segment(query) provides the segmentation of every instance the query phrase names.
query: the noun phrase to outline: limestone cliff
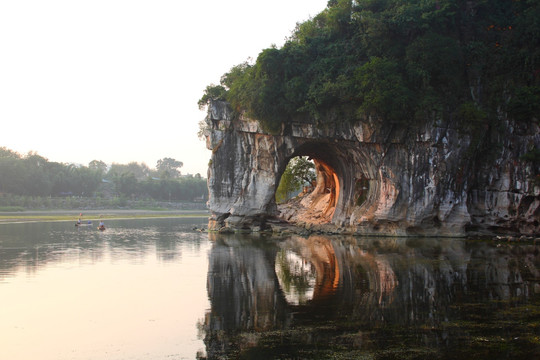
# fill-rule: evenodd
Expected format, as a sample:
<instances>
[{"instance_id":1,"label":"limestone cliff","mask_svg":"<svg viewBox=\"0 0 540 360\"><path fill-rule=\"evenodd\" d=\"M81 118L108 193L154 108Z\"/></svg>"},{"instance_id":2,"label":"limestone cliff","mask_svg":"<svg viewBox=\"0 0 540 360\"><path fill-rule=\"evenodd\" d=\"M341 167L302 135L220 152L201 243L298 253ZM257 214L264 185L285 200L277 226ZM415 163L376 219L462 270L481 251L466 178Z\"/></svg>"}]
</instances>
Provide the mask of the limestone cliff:
<instances>
[{"instance_id":1,"label":"limestone cliff","mask_svg":"<svg viewBox=\"0 0 540 360\"><path fill-rule=\"evenodd\" d=\"M520 158L532 148L540 148L540 131L537 124L517 125L506 119L505 137L488 157L472 160L471 152L473 137L441 121L432 121L413 128L395 127L371 118L355 125L336 123L335 127L319 128L312 124L299 122L287 125L276 135L265 132L256 120L235 117L226 102L210 102L206 122L207 148L212 151L208 174L211 217L209 227L214 230L225 228L258 230L267 227L267 220L280 215L275 199L275 191L288 161L295 156L308 156L314 160L317 170L317 187L300 201L305 211L282 209L281 216L287 220L301 223L309 227L316 224L358 234L460 236L471 234L515 233L540 234L540 187L532 180L538 173L538 167Z\"/></svg>"}]
</instances>

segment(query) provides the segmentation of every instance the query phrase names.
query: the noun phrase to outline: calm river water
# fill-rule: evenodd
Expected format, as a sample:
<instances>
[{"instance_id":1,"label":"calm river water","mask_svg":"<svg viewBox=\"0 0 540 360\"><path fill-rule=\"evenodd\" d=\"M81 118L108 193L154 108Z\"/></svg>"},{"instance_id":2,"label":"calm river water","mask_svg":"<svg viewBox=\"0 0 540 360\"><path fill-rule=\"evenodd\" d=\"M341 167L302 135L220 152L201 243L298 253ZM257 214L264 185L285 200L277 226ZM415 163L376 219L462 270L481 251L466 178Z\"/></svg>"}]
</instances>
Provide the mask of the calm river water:
<instances>
[{"instance_id":1,"label":"calm river water","mask_svg":"<svg viewBox=\"0 0 540 360\"><path fill-rule=\"evenodd\" d=\"M71 222L0 224L0 359L71 359L113 360L126 359L361 359L540 359L540 247L530 244L497 244L450 239L406 238L361 238L314 235L304 237L295 235L279 238L259 236L210 234L193 230L206 224L207 218L107 220L108 230L101 232L94 226L75 228Z\"/></svg>"}]
</instances>

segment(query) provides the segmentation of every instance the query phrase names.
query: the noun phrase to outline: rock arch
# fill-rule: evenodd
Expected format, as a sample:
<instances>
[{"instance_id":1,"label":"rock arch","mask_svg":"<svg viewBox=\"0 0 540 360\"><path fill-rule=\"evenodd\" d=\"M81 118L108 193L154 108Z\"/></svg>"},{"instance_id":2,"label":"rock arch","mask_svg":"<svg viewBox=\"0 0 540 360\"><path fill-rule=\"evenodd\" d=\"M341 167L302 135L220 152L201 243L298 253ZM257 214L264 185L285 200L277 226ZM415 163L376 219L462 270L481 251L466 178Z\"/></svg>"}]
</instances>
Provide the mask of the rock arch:
<instances>
[{"instance_id":1,"label":"rock arch","mask_svg":"<svg viewBox=\"0 0 540 360\"><path fill-rule=\"evenodd\" d=\"M484 174L466 174L468 158L466 154L471 138L446 125L425 124L423 128L413 130L387 126L373 118L359 124L337 123L334 128L320 128L308 123L291 123L276 135L265 132L256 120L240 117L236 119L226 102L211 102L208 110L206 135L207 146L212 152L208 173L210 219L209 228L213 230L259 230L265 228L268 219L279 215L275 199L275 193L281 176L289 160L296 156L309 156L316 162L318 178L315 194L321 195L327 193L327 206L319 210L329 224L325 229L339 229L357 234L398 235L461 236L471 233L491 233L495 231L521 231L538 234L540 227L535 221L540 211L540 188L529 181L535 170L517 159L531 143L540 148L540 131L533 124L529 135L509 134L500 158L494 160L495 167L487 167Z\"/></svg>"},{"instance_id":2,"label":"rock arch","mask_svg":"<svg viewBox=\"0 0 540 360\"><path fill-rule=\"evenodd\" d=\"M361 159L361 155L357 154L355 149L348 144L333 143L326 141L317 140L313 141L307 141L298 145L292 156L307 156L314 161L317 177L317 181L314 190L297 204L293 204L295 213L287 214L287 208L279 208L286 219L296 222L323 223L339 223L342 218L349 219L351 206L360 206L368 199L369 185L368 177L377 180L369 175L367 169L371 168L368 159ZM361 179L365 179L362 183L364 188L358 188L357 184Z\"/></svg>"}]
</instances>

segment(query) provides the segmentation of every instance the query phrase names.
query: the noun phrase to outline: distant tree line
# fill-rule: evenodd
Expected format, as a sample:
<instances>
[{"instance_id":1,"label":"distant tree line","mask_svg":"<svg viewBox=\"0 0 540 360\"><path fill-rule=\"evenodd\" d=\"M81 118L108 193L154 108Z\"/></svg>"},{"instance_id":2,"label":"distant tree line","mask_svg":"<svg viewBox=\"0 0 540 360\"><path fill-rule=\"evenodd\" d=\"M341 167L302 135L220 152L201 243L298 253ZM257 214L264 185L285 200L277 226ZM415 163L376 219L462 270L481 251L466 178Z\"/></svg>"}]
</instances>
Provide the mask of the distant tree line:
<instances>
[{"instance_id":1,"label":"distant tree line","mask_svg":"<svg viewBox=\"0 0 540 360\"><path fill-rule=\"evenodd\" d=\"M143 163L132 162L126 165L113 163L110 167L102 161L95 160L90 162L87 166L52 162L34 152L23 155L4 147L0 147L0 194L6 194L48 197L74 196L83 197L122 197L134 199L150 198L155 200L170 201L190 201L207 199L208 192L206 182L199 174L186 176L181 176L180 170L184 163L172 158L163 158L158 161L155 169L151 169Z\"/></svg>"}]
</instances>

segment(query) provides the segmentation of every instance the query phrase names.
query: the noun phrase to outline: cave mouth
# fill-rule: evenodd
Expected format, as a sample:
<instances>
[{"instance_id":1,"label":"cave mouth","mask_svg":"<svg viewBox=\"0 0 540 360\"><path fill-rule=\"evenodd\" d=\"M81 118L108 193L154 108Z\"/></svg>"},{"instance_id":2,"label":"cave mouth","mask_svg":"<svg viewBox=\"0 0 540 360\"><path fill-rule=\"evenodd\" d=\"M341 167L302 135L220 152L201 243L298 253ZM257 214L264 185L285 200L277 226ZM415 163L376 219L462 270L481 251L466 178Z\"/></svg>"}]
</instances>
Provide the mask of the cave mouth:
<instances>
[{"instance_id":1,"label":"cave mouth","mask_svg":"<svg viewBox=\"0 0 540 360\"><path fill-rule=\"evenodd\" d=\"M316 180L313 185L294 198L284 203L276 202L280 218L290 223L299 224L311 224L315 225L332 224L340 226L351 226L370 219L373 215L373 205L377 203L381 193L381 169L377 166L371 148L359 148L357 143L344 141L308 141L297 147L290 157L286 158L280 166L279 180L281 178L289 162L294 158L303 156L313 161Z\"/></svg>"},{"instance_id":2,"label":"cave mouth","mask_svg":"<svg viewBox=\"0 0 540 360\"><path fill-rule=\"evenodd\" d=\"M336 209L340 193L340 183L338 175L335 169L325 161L315 155L305 155L301 154L300 156L306 156L314 163L315 179L312 184L305 184L297 195L285 201L277 201L278 205L279 216L284 220L295 223L324 224L331 222ZM282 174L281 180L284 179Z\"/></svg>"}]
</instances>

